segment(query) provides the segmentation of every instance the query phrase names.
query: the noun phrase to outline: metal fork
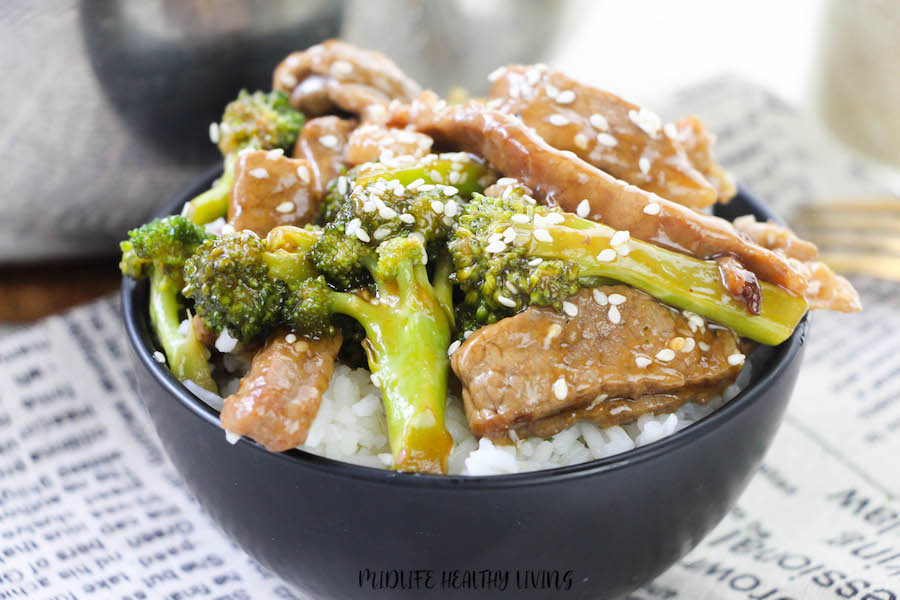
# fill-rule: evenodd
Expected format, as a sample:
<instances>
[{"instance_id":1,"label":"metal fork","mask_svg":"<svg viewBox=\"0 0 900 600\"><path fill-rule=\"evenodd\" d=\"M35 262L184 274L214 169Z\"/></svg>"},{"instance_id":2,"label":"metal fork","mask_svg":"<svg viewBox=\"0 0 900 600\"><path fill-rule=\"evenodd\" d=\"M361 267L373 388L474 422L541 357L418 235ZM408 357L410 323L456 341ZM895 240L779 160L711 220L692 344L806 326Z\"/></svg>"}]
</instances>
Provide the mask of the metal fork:
<instances>
[{"instance_id":1,"label":"metal fork","mask_svg":"<svg viewBox=\"0 0 900 600\"><path fill-rule=\"evenodd\" d=\"M835 201L803 205L794 213L791 223L796 232L819 247L821 260L839 272L851 274L863 274L900 282L900 197L872 197L858 200Z\"/></svg>"}]
</instances>

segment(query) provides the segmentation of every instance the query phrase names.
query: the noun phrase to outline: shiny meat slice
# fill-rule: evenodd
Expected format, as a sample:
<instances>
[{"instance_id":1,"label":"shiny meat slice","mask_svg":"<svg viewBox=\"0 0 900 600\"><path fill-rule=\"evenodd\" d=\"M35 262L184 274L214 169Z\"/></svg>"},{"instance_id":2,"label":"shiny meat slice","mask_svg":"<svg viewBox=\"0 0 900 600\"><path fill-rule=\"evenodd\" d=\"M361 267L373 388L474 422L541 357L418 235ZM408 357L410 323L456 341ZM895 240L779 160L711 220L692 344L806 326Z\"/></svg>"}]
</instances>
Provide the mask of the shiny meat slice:
<instances>
[{"instance_id":1,"label":"shiny meat slice","mask_svg":"<svg viewBox=\"0 0 900 600\"><path fill-rule=\"evenodd\" d=\"M320 198L311 185L311 165L307 160L291 158L269 151L242 151L235 162L233 185L228 212L228 222L238 231L250 229L262 238L274 227L284 225L303 225L313 220L317 215Z\"/></svg>"},{"instance_id":2,"label":"shiny meat slice","mask_svg":"<svg viewBox=\"0 0 900 600\"><path fill-rule=\"evenodd\" d=\"M619 230L628 230L633 237L704 259L731 253L760 278L800 294L806 289L805 275L785 258L744 238L724 219L705 215L621 181L583 161L572 153L554 149L516 118L476 103L449 106L428 95L409 106L399 108L392 117L395 122L411 121L417 129L432 136L438 144L450 144L483 157L504 175L516 178L535 191L536 198L547 204L557 205L572 213L585 198L590 202L589 218ZM653 217L643 211L651 204L659 204L659 212Z\"/></svg>"},{"instance_id":3,"label":"shiny meat slice","mask_svg":"<svg viewBox=\"0 0 900 600\"><path fill-rule=\"evenodd\" d=\"M303 127L293 149L293 155L307 160L312 168L313 185L315 190L320 194L324 194L329 182L340 174L345 165L344 154L348 141L358 122L354 119L343 119L333 116L326 116L310 120Z\"/></svg>"},{"instance_id":4,"label":"shiny meat slice","mask_svg":"<svg viewBox=\"0 0 900 600\"><path fill-rule=\"evenodd\" d=\"M472 430L476 436L494 435L544 419L583 409L589 414L601 403L637 399L647 395L672 394L687 398L734 380L742 366L729 364L728 357L740 352L734 335L728 330L706 326L628 286L617 285L583 290L569 299L578 309L575 317L547 308L531 308L474 332L451 357L452 368L462 383L464 407ZM640 415L639 404L631 403L631 421Z\"/></svg>"},{"instance_id":5,"label":"shiny meat slice","mask_svg":"<svg viewBox=\"0 0 900 600\"><path fill-rule=\"evenodd\" d=\"M389 59L381 53L363 49L339 40L332 39L311 47L304 51L291 53L278 65L273 74L273 88L288 93L292 105L309 116L321 115L338 108L347 112L361 114L372 105L385 106L395 99L409 102L421 92L420 86L408 77Z\"/></svg>"},{"instance_id":6,"label":"shiny meat slice","mask_svg":"<svg viewBox=\"0 0 900 600\"><path fill-rule=\"evenodd\" d=\"M715 162L712 155L712 147L715 139L699 118L692 116L678 120L675 124L677 139L685 150L692 163L716 189L718 202L727 202L736 194L737 188L733 178L727 171Z\"/></svg>"},{"instance_id":7,"label":"shiny meat slice","mask_svg":"<svg viewBox=\"0 0 900 600\"><path fill-rule=\"evenodd\" d=\"M862 309L861 299L849 281L832 270L824 263L815 260L818 256L818 250L814 244L799 238L787 228L771 222L761 223L751 215L744 215L733 220L735 228L757 244L784 255L800 271L804 273L808 283L804 295L811 309L826 309L844 312L856 312Z\"/></svg>"},{"instance_id":8,"label":"shiny meat slice","mask_svg":"<svg viewBox=\"0 0 900 600\"><path fill-rule=\"evenodd\" d=\"M253 357L249 373L241 379L238 391L226 398L220 417L223 426L227 431L250 437L273 452L288 450L303 443L320 404L322 395L328 387L334 368L334 361L342 341L340 334L318 340L294 336L282 331L271 336L264 347Z\"/></svg>"},{"instance_id":9,"label":"shiny meat slice","mask_svg":"<svg viewBox=\"0 0 900 600\"><path fill-rule=\"evenodd\" d=\"M730 293L743 301L752 315L759 315L761 306L761 289L755 274L748 270L735 258L729 255L722 255L715 258L723 284Z\"/></svg>"},{"instance_id":10,"label":"shiny meat slice","mask_svg":"<svg viewBox=\"0 0 900 600\"><path fill-rule=\"evenodd\" d=\"M406 129L390 128L370 123L366 123L355 129L349 139L345 153L345 158L349 164L354 165L377 161L385 153L389 154L391 158L407 155L419 158L430 153L433 141L428 135Z\"/></svg>"},{"instance_id":11,"label":"shiny meat slice","mask_svg":"<svg viewBox=\"0 0 900 600\"><path fill-rule=\"evenodd\" d=\"M672 128L664 130L662 121L654 113L610 93L580 83L559 72L535 66L508 66L493 82L488 106L519 117L525 125L531 127L552 147L573 152L582 159L615 177L672 201L698 210L715 203L717 196L715 189L694 166L678 141L671 136Z\"/></svg>"}]
</instances>

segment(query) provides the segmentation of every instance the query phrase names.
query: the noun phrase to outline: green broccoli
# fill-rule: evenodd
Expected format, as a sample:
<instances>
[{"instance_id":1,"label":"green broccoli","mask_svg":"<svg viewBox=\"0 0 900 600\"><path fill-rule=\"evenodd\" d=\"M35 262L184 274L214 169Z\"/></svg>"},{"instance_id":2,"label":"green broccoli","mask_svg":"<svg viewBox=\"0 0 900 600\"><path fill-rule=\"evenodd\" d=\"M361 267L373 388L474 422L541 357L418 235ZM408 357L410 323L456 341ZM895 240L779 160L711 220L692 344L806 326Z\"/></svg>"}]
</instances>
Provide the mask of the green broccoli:
<instances>
[{"instance_id":1,"label":"green broccoli","mask_svg":"<svg viewBox=\"0 0 900 600\"><path fill-rule=\"evenodd\" d=\"M233 335L256 334L283 325L305 335L330 335L339 314L352 318L366 330L363 345L370 368L383 393L395 466L399 470L438 472L446 470L446 461L453 443L443 423L449 363L448 354L452 328L452 313L449 256L438 256L429 262L425 245L425 233L437 235L423 218L423 231L399 229L395 236L379 241L347 231L344 219L361 219L345 214L317 236L308 230L280 227L271 231L264 244L249 233L227 234L204 244L187 265L185 294L194 299L198 314L217 323L226 323ZM225 256L229 264L216 265ZM337 290L329 281L343 284Z\"/></svg>"},{"instance_id":2,"label":"green broccoli","mask_svg":"<svg viewBox=\"0 0 900 600\"><path fill-rule=\"evenodd\" d=\"M123 274L135 279L150 278L149 310L152 327L163 349L170 368L174 375L182 380L190 379L195 383L212 391L217 390L211 376L207 350L195 337L193 327L186 332L179 331L185 310L180 295L184 282L184 266L186 261L209 236L203 229L183 217L174 216L161 219L156 219L128 233L128 239L120 243L122 257L120 268Z\"/></svg>"},{"instance_id":3,"label":"green broccoli","mask_svg":"<svg viewBox=\"0 0 900 600\"><path fill-rule=\"evenodd\" d=\"M304 123L303 115L291 107L287 95L279 90L266 93L258 91L251 94L243 89L236 99L227 105L221 123L212 125L212 138L218 140L218 146L224 157L224 174L215 181L210 189L191 200L185 207L184 216L199 224L208 223L226 215L230 193L234 178L234 162L238 153L245 149L258 149L265 150L280 149L290 151Z\"/></svg>"},{"instance_id":4,"label":"green broccoli","mask_svg":"<svg viewBox=\"0 0 900 600\"><path fill-rule=\"evenodd\" d=\"M566 297L584 287L592 287L607 279L631 285L670 305L693 312L732 329L741 335L766 344L778 344L788 337L807 309L805 300L771 284L761 283L762 302L760 314L752 316L742 301L730 295L722 283L717 265L714 261L698 259L628 237L628 232L617 232L606 226L554 208L536 205L530 197L518 191L500 199L477 195L464 207L449 238L448 247L454 263L453 281L462 289L466 308L462 310L467 328L477 323L485 324L515 313L530 305L560 305Z\"/></svg>"}]
</instances>

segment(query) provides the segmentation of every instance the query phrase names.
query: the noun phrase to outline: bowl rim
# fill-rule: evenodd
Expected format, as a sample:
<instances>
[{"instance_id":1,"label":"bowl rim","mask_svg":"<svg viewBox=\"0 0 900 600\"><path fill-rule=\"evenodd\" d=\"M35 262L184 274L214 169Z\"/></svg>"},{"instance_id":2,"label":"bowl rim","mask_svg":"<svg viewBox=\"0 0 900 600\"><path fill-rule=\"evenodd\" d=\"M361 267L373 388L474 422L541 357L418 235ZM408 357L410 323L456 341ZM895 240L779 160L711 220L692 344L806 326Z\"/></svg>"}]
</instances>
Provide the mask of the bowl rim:
<instances>
[{"instance_id":1,"label":"bowl rim","mask_svg":"<svg viewBox=\"0 0 900 600\"><path fill-rule=\"evenodd\" d=\"M298 449L277 453L269 452L260 444L245 437L239 439L233 447L263 454L270 460L286 461L295 466L327 471L336 478L348 478L372 483L452 490L478 490L525 487L552 484L560 481L588 477L626 468L630 465L648 461L709 435L721 425L736 418L762 396L786 371L800 352L810 327L808 311L789 338L775 348L762 373L736 396L708 415L680 430L655 442L618 454L571 465L513 474L481 476L405 473L354 464L325 457ZM138 298L147 294L147 283L123 277L121 295L123 320L130 343L140 363L165 391L202 422L222 431L224 444L224 430L219 421L219 413L187 389L165 366L152 357L156 349L151 342L147 314L138 314L138 307L145 304ZM223 172L220 165L204 172L198 179L182 188L154 216L161 217L180 213L181 207L190 199L207 188ZM739 184L738 194L758 216L781 223L780 219L765 205Z\"/></svg>"}]
</instances>

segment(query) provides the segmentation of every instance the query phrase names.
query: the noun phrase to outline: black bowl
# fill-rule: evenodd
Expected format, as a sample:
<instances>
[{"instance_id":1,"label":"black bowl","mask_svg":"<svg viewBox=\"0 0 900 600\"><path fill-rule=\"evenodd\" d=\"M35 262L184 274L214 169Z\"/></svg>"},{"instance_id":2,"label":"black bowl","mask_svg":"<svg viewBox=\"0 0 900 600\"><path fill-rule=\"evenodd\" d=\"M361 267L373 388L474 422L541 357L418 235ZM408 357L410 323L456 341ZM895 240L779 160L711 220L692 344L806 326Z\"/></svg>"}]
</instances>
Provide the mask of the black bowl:
<instances>
[{"instance_id":1,"label":"black bowl","mask_svg":"<svg viewBox=\"0 0 900 600\"><path fill-rule=\"evenodd\" d=\"M790 338L764 357L755 357L753 382L736 398L706 418L658 442L606 459L538 472L489 477L471 477L404 474L351 465L295 450L274 455L248 439L228 444L216 412L194 396L154 359L147 315L147 285L125 279L122 293L126 328L136 355L136 370L142 396L165 448L193 494L225 531L255 559L302 590L321 598L509 597L523 591L536 597L615 598L654 578L695 546L726 514L753 475L777 429L797 378L808 322L804 319ZM764 219L774 217L759 201L743 191L719 212L728 219L747 212ZM177 214L185 201L209 185L218 169L178 195L163 214Z\"/></svg>"}]
</instances>

